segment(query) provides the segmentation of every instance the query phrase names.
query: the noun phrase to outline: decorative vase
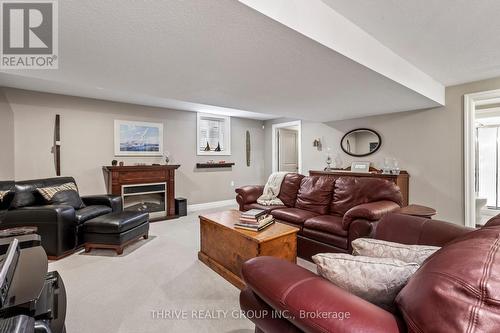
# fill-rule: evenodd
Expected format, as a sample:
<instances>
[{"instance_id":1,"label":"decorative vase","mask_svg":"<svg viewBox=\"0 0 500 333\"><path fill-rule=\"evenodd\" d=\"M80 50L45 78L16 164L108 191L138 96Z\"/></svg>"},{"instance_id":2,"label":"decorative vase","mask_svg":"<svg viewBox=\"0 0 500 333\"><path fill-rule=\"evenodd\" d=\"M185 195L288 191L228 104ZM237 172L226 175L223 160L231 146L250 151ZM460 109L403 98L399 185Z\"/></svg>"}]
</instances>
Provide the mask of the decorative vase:
<instances>
[{"instance_id":1,"label":"decorative vase","mask_svg":"<svg viewBox=\"0 0 500 333\"><path fill-rule=\"evenodd\" d=\"M167 151L166 152L165 151L163 155L165 162L165 164L168 165L170 161L169 155L171 154Z\"/></svg>"},{"instance_id":2,"label":"decorative vase","mask_svg":"<svg viewBox=\"0 0 500 333\"><path fill-rule=\"evenodd\" d=\"M387 157L385 158L384 159L384 165L382 169L382 174L391 174L392 167L391 163L391 159Z\"/></svg>"},{"instance_id":3,"label":"decorative vase","mask_svg":"<svg viewBox=\"0 0 500 333\"><path fill-rule=\"evenodd\" d=\"M111 165L113 166L117 166L118 165L118 161L116 160L112 160Z\"/></svg>"},{"instance_id":4,"label":"decorative vase","mask_svg":"<svg viewBox=\"0 0 500 333\"><path fill-rule=\"evenodd\" d=\"M204 151L210 151L211 149L209 144L207 140L206 148L205 146Z\"/></svg>"},{"instance_id":5,"label":"decorative vase","mask_svg":"<svg viewBox=\"0 0 500 333\"><path fill-rule=\"evenodd\" d=\"M331 166L332 160L330 156L331 155L327 155L326 161L327 167L326 166L325 171L329 171L331 170Z\"/></svg>"},{"instance_id":6,"label":"decorative vase","mask_svg":"<svg viewBox=\"0 0 500 333\"><path fill-rule=\"evenodd\" d=\"M220 142L218 142L218 144L215 150L215 151L220 152L221 151Z\"/></svg>"},{"instance_id":7,"label":"decorative vase","mask_svg":"<svg viewBox=\"0 0 500 333\"><path fill-rule=\"evenodd\" d=\"M395 158L394 157L392 165L391 174L398 175L400 174L400 169L398 160Z\"/></svg>"}]
</instances>

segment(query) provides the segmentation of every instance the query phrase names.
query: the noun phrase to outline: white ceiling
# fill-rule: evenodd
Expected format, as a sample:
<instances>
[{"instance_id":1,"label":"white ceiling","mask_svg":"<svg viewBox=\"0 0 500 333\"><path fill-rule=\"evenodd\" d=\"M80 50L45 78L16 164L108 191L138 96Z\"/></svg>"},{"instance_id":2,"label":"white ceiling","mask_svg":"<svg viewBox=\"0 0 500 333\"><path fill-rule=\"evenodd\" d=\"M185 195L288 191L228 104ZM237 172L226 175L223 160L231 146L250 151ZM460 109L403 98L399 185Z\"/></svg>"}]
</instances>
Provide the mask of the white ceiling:
<instances>
[{"instance_id":1,"label":"white ceiling","mask_svg":"<svg viewBox=\"0 0 500 333\"><path fill-rule=\"evenodd\" d=\"M284 116L319 121L327 121L440 106L442 86L373 39L369 43L390 56L391 62L383 64L384 59L379 56L373 64L358 61L333 47L306 37L306 33L296 31L235 0L167 0L136 1L132 0L65 0L59 2L59 70L37 70L0 73L0 85L43 91L196 111L215 112L258 119L266 119ZM406 82L395 74L378 69L397 63L399 73L413 73L414 82ZM370 50L363 50L362 45L354 45L351 54L362 52L365 60ZM288 6L305 0L288 0L280 3ZM331 38L342 39L342 31ZM364 38L362 30L354 32ZM433 89L417 89L425 86Z\"/></svg>"},{"instance_id":2,"label":"white ceiling","mask_svg":"<svg viewBox=\"0 0 500 333\"><path fill-rule=\"evenodd\" d=\"M326 4L374 37L395 52L446 86L500 76L500 1L495 0L334 0L323 0Z\"/></svg>"}]
</instances>

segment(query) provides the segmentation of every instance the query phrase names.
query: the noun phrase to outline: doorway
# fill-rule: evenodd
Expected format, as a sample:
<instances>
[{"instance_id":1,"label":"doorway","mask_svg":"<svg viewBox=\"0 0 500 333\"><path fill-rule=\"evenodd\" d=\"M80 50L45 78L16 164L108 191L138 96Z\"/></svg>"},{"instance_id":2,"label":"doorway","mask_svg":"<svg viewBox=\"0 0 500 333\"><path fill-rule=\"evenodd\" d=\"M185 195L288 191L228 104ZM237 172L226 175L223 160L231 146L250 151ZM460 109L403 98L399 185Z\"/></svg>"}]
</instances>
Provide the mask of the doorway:
<instances>
[{"instance_id":1,"label":"doorway","mask_svg":"<svg viewBox=\"0 0 500 333\"><path fill-rule=\"evenodd\" d=\"M272 124L272 155L273 153L272 168L273 172L281 171L301 173L301 121L295 121L278 124Z\"/></svg>"},{"instance_id":2,"label":"doorway","mask_svg":"<svg viewBox=\"0 0 500 333\"><path fill-rule=\"evenodd\" d=\"M495 90L465 95L464 99L464 165L465 187L465 225L471 227L483 224L491 217L500 213L500 176L500 90Z\"/></svg>"}]
</instances>

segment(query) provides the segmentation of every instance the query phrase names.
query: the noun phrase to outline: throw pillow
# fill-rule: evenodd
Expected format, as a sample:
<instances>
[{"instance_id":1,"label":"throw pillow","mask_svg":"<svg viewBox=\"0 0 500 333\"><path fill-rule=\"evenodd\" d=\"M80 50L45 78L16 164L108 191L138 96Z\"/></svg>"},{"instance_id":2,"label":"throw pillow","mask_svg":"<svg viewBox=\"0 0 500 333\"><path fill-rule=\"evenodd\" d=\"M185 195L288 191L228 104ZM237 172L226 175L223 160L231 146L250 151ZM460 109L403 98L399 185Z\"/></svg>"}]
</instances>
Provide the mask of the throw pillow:
<instances>
[{"instance_id":1,"label":"throw pillow","mask_svg":"<svg viewBox=\"0 0 500 333\"><path fill-rule=\"evenodd\" d=\"M399 292L406 284L408 280L418 269L419 265L415 263L407 263L400 260L388 258L377 258L336 253L324 253L313 256L313 260L317 265L317 270L319 275L327 279L337 286L372 303L377 305L390 311L394 311L394 299Z\"/></svg>"},{"instance_id":2,"label":"throw pillow","mask_svg":"<svg viewBox=\"0 0 500 333\"><path fill-rule=\"evenodd\" d=\"M6 191L0 191L0 202L2 202L4 198L10 191L8 190Z\"/></svg>"},{"instance_id":3,"label":"throw pillow","mask_svg":"<svg viewBox=\"0 0 500 333\"><path fill-rule=\"evenodd\" d=\"M409 245L375 239L365 238L358 238L352 242L353 254L354 255L373 257L397 259L409 263L416 263L420 265L430 256L441 247L422 245Z\"/></svg>"},{"instance_id":4,"label":"throw pillow","mask_svg":"<svg viewBox=\"0 0 500 333\"><path fill-rule=\"evenodd\" d=\"M40 193L47 203L57 205L68 205L78 209L85 207L79 195L78 190L75 184L70 182L57 186L45 187L36 189Z\"/></svg>"},{"instance_id":5,"label":"throw pillow","mask_svg":"<svg viewBox=\"0 0 500 333\"><path fill-rule=\"evenodd\" d=\"M40 203L35 196L37 193L36 189L36 185L31 181L26 182L16 183L14 187L14 196L11 203L11 207L15 209L21 208L23 207L32 206Z\"/></svg>"}]
</instances>

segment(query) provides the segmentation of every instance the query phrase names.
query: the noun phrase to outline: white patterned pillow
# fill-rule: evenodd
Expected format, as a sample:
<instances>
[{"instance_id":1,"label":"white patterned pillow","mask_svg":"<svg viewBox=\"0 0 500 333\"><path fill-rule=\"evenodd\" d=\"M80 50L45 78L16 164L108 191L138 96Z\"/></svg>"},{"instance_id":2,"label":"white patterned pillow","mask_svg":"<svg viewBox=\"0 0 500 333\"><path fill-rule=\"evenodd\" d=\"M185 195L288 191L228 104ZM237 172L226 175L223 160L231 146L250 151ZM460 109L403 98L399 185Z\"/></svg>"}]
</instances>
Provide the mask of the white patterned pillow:
<instances>
[{"instance_id":1,"label":"white patterned pillow","mask_svg":"<svg viewBox=\"0 0 500 333\"><path fill-rule=\"evenodd\" d=\"M50 201L53 197L55 195L60 192L65 191L74 191L78 192L78 190L75 184L70 182L61 185L48 187L41 188L37 188L37 189L44 198L48 201Z\"/></svg>"},{"instance_id":2,"label":"white patterned pillow","mask_svg":"<svg viewBox=\"0 0 500 333\"><path fill-rule=\"evenodd\" d=\"M431 255L441 247L422 245L409 245L375 239L365 238L358 238L352 242L353 251L353 255L384 258L391 258L400 260L405 262L416 263L420 265Z\"/></svg>"},{"instance_id":3,"label":"white patterned pillow","mask_svg":"<svg viewBox=\"0 0 500 333\"><path fill-rule=\"evenodd\" d=\"M418 269L419 265L415 263L406 263L396 259L367 257L336 253L324 253L313 256L313 260L317 265L318 274L327 279L337 286L368 301L386 309L392 311L394 306L393 303L396 296L399 292L406 284L408 280Z\"/></svg>"},{"instance_id":4,"label":"white patterned pillow","mask_svg":"<svg viewBox=\"0 0 500 333\"><path fill-rule=\"evenodd\" d=\"M0 202L2 202L4 197L11 191L8 190L6 191L0 191Z\"/></svg>"}]
</instances>

